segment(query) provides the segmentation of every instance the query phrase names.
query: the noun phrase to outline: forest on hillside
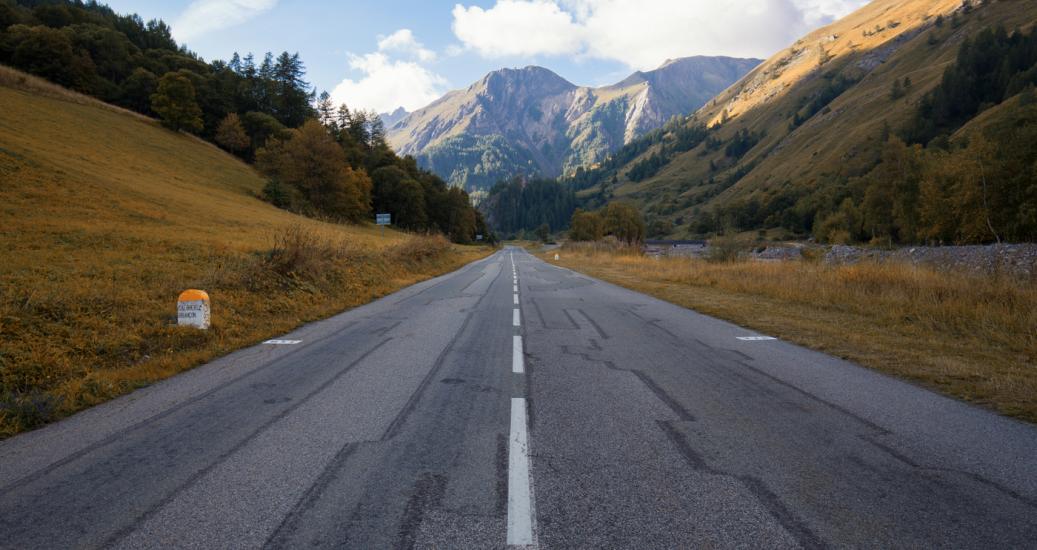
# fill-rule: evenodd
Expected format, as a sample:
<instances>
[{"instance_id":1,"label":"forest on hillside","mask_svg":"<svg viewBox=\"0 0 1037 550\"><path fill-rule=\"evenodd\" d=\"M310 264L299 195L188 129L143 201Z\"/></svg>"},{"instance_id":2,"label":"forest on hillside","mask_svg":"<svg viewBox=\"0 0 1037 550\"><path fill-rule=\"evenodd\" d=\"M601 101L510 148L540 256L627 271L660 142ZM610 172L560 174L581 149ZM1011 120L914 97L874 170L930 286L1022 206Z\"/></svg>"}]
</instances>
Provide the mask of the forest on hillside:
<instances>
[{"instance_id":1,"label":"forest on hillside","mask_svg":"<svg viewBox=\"0 0 1037 550\"><path fill-rule=\"evenodd\" d=\"M500 181L516 176L535 177L538 171L535 161L529 152L513 145L500 135L478 136L461 134L446 139L441 142L418 153L416 157L420 165L438 174L443 174L447 181L470 191L484 193Z\"/></svg>"},{"instance_id":2,"label":"forest on hillside","mask_svg":"<svg viewBox=\"0 0 1037 550\"><path fill-rule=\"evenodd\" d=\"M264 197L275 204L302 214L355 223L371 219L375 210L392 214L394 223L408 230L441 232L457 242L471 242L477 234L490 234L480 213L473 208L465 191L449 187L442 179L418 167L412 158L401 158L388 147L380 118L373 112L332 105L327 93L318 96L305 79L305 66L298 53L265 54L260 61L251 53L209 63L174 41L169 25L158 19L146 21L138 15L120 15L104 4L74 0L0 0L0 62L101 100L159 119L170 129L197 134L258 167L270 180Z\"/></svg>"},{"instance_id":3,"label":"forest on hillside","mask_svg":"<svg viewBox=\"0 0 1037 550\"><path fill-rule=\"evenodd\" d=\"M584 194L581 206L598 207L609 202L621 178L636 183L652 177L683 153L696 150L699 157L712 156L706 178L682 183L679 190L702 189L671 203L658 205L649 217L690 209L690 214L677 218L682 234L697 236L781 228L796 236L813 236L826 242L925 243L961 244L1037 240L1037 146L1037 103L1034 86L1037 82L1037 32L1011 32L999 27L984 29L961 44L954 64L947 68L938 86L918 99L908 120L887 122L881 133L859 144L860 157L811 187L787 182L772 194L756 193L714 204L709 201L734 186L757 166L759 156L748 162L742 160L764 137L748 128L721 139L722 124L709 128L688 116L628 144L595 169L579 171L564 182L578 190L593 189L596 193ZM788 121L790 133L810 119L830 112L829 104L853 87L860 79L831 71L822 74L822 84L816 92L801 97ZM894 81L887 100L899 101L914 84L906 78ZM961 22L956 15L951 21L937 20L933 33L949 33ZM983 122L958 132L982 116Z\"/></svg>"},{"instance_id":4,"label":"forest on hillside","mask_svg":"<svg viewBox=\"0 0 1037 550\"><path fill-rule=\"evenodd\" d=\"M852 176L838 176L812 192L794 188L761 202L753 198L733 202L714 212L713 219L699 220L701 230L723 227L743 230L777 226L832 242L921 243L961 244L1037 240L1037 146L1037 93L1037 33L1008 32L1003 28L989 28L961 44L955 64L947 68L939 85L920 99L911 118L899 126L887 126L875 140L871 163ZM955 133L984 112L987 118L982 127L959 137ZM897 99L897 85L890 90L890 100Z\"/></svg>"},{"instance_id":5,"label":"forest on hillside","mask_svg":"<svg viewBox=\"0 0 1037 550\"><path fill-rule=\"evenodd\" d=\"M523 232L533 233L543 226L547 233L555 233L568 227L571 217L577 206L575 194L571 188L554 180L546 179L535 179L529 180L519 177L506 181L501 181L491 189L489 196L480 205L496 231L508 237L521 236Z\"/></svg>"}]
</instances>

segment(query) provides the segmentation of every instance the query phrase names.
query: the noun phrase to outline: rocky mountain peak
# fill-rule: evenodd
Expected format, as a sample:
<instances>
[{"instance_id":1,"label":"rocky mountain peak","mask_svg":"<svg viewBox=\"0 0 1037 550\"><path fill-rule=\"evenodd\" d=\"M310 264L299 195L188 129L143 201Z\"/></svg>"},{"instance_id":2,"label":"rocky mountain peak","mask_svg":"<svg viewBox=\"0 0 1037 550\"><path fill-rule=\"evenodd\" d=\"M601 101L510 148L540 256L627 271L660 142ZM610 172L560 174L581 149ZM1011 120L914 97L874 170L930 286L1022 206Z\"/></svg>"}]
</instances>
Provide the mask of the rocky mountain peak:
<instances>
[{"instance_id":1,"label":"rocky mountain peak","mask_svg":"<svg viewBox=\"0 0 1037 550\"><path fill-rule=\"evenodd\" d=\"M406 109L401 106L390 113L382 113L378 115L386 128L390 128L404 119L410 114Z\"/></svg>"},{"instance_id":2,"label":"rocky mountain peak","mask_svg":"<svg viewBox=\"0 0 1037 550\"><path fill-rule=\"evenodd\" d=\"M503 97L519 94L534 96L544 96L567 92L577 87L552 71L538 66L528 66L518 69L504 68L489 73L469 89L489 94L495 97Z\"/></svg>"},{"instance_id":3,"label":"rocky mountain peak","mask_svg":"<svg viewBox=\"0 0 1037 550\"><path fill-rule=\"evenodd\" d=\"M672 116L689 114L757 65L759 60L697 57L669 60L653 71L638 71L614 85L597 88L577 86L545 67L502 68L489 73L466 89L452 91L426 107L415 111L389 129L389 142L399 153L415 155L420 163L450 181L473 190L492 186L499 179L520 175L557 176L597 162L632 139L661 125Z\"/></svg>"}]
</instances>

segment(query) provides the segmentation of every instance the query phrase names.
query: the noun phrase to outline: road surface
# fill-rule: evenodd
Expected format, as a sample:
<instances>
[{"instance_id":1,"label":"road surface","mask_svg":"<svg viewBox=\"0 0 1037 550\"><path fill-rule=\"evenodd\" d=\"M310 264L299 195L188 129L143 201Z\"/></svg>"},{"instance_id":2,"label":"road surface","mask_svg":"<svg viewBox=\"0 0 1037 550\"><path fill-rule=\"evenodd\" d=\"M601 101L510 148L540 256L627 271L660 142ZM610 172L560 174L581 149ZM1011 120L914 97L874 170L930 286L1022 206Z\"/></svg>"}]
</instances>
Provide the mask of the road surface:
<instances>
[{"instance_id":1,"label":"road surface","mask_svg":"<svg viewBox=\"0 0 1037 550\"><path fill-rule=\"evenodd\" d=\"M0 548L504 548L1020 548L1037 546L1037 429L865 369L547 264L511 247L464 268L279 338L280 342L252 347L52 425L0 443Z\"/></svg>"}]
</instances>

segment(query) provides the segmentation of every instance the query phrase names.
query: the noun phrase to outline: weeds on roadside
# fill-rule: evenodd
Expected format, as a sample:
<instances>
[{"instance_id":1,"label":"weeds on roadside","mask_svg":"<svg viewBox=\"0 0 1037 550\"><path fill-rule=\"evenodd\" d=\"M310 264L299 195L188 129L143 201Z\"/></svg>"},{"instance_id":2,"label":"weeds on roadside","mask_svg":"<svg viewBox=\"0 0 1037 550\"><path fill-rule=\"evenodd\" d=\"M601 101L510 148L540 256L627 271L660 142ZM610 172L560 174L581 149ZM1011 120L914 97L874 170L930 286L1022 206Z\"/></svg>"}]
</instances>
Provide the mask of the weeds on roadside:
<instances>
[{"instance_id":1,"label":"weeds on roadside","mask_svg":"<svg viewBox=\"0 0 1037 550\"><path fill-rule=\"evenodd\" d=\"M584 255L614 257L612 256L633 257L639 257L643 255L643 249L638 245L631 245L620 241L611 236L599 241L568 241L562 247L563 251Z\"/></svg>"},{"instance_id":2,"label":"weeds on roadside","mask_svg":"<svg viewBox=\"0 0 1037 550\"><path fill-rule=\"evenodd\" d=\"M66 289L61 292L45 287L19 299L12 295L0 295L0 438L31 429L174 374L219 355L288 330L302 322L317 319L363 303L473 259L478 252L461 252L440 235L413 235L381 248L366 247L338 233L313 226L291 225L274 232L269 249L250 253L212 251L204 259L205 268L197 275L165 273L159 284L149 283L102 292L89 288ZM208 332L177 326L173 301L178 291L190 287L205 288L213 298L214 323Z\"/></svg>"},{"instance_id":3,"label":"weeds on roadside","mask_svg":"<svg viewBox=\"0 0 1037 550\"><path fill-rule=\"evenodd\" d=\"M739 241L733 237L725 236L721 236L710 240L709 245L706 251L705 259L710 262L715 263L729 263L737 260L746 258L750 250L749 246Z\"/></svg>"},{"instance_id":4,"label":"weeds on roadside","mask_svg":"<svg viewBox=\"0 0 1037 550\"><path fill-rule=\"evenodd\" d=\"M562 257L562 264L690 308L852 360L881 371L911 379L955 396L989 405L1006 414L1037 422L1037 286L1030 280L999 273L985 275L936 269L892 261L882 262L865 261L851 265L832 265L816 260L765 262L746 260L715 262L683 258L649 258L633 256L571 253Z\"/></svg>"}]
</instances>

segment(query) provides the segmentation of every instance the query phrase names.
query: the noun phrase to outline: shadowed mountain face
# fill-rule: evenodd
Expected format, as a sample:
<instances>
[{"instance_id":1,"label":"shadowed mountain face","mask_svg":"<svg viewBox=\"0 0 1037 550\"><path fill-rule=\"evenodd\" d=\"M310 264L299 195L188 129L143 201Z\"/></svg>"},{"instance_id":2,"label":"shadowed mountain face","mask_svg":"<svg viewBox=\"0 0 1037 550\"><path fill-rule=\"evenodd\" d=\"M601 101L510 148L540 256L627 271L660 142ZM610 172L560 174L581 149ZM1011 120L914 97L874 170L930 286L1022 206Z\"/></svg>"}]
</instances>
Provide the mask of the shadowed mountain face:
<instances>
[{"instance_id":1,"label":"shadowed mountain face","mask_svg":"<svg viewBox=\"0 0 1037 550\"><path fill-rule=\"evenodd\" d=\"M471 190L487 189L501 179L520 174L556 176L591 166L629 141L659 126L674 116L690 113L755 67L760 60L719 57L692 57L669 61L653 71L635 73L615 85L598 88L578 87L545 68L532 66L520 69L503 69L491 73L464 90L453 91L428 106L388 125L389 142L398 152L416 156L420 164L455 183Z\"/></svg>"}]
</instances>

